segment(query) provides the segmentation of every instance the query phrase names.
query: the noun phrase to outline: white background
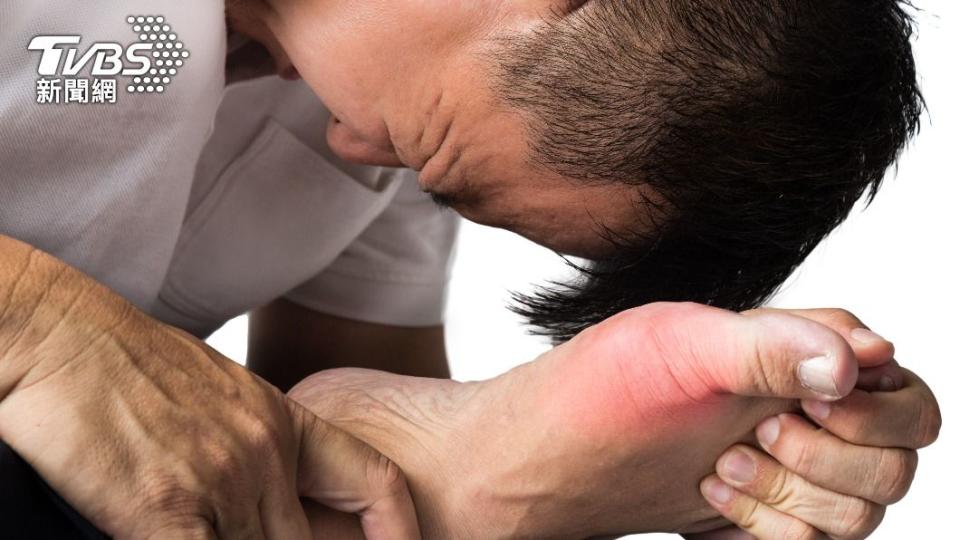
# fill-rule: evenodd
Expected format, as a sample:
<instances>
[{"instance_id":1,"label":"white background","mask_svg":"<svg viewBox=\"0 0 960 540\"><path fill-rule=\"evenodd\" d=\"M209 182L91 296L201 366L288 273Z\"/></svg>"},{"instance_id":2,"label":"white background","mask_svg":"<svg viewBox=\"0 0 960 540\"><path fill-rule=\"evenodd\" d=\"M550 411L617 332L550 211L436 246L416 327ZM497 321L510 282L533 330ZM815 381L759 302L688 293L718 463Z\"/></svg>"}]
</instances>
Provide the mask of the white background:
<instances>
[{"instance_id":1,"label":"white background","mask_svg":"<svg viewBox=\"0 0 960 540\"><path fill-rule=\"evenodd\" d=\"M859 211L812 256L774 302L781 307L843 307L851 310L897 346L899 361L922 376L932 386L940 401L945 423L938 444L921 452L920 467L910 496L892 508L874 538L884 539L960 537L954 529L960 480L960 432L956 424L960 414L960 259L958 237L960 233L960 175L956 164L960 150L960 86L957 74L960 69L960 10L955 0L918 0L920 29L916 52L929 111L920 134L869 210ZM529 290L530 284L562 276L565 268L556 256L509 233L471 225L465 226L455 268L448 311L449 354L456 379L471 380L490 378L548 349L542 340L525 335L519 320L505 309L509 290ZM215 346L232 358L245 358L245 321L233 321L210 340Z\"/></svg>"}]
</instances>

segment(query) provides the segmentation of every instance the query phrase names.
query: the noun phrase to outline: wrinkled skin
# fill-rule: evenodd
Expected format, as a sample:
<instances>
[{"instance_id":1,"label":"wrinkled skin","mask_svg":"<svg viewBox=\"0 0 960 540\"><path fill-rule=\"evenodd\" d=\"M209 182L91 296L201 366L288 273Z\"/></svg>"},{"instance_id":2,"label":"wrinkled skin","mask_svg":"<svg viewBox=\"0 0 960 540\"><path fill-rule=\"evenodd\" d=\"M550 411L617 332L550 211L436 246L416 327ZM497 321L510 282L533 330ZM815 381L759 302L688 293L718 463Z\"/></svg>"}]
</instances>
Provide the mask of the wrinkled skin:
<instances>
[{"instance_id":1,"label":"wrinkled skin","mask_svg":"<svg viewBox=\"0 0 960 540\"><path fill-rule=\"evenodd\" d=\"M534 361L489 382L469 383L411 378L348 368L317 374L294 389L289 395L312 411L382 451L404 469L417 505L425 538L576 538L636 532L710 530L724 523L702 497L698 486L726 448L739 441L754 441L754 427L770 414L799 409L797 401L738 396L731 392L760 396L787 392L803 398L811 395L794 377L797 362L814 354L830 354L836 361L835 377L840 393L850 392L858 373L854 353L838 333L800 317L776 313L750 317L692 305L657 304L628 312L596 327Z\"/></svg>"}]
</instances>

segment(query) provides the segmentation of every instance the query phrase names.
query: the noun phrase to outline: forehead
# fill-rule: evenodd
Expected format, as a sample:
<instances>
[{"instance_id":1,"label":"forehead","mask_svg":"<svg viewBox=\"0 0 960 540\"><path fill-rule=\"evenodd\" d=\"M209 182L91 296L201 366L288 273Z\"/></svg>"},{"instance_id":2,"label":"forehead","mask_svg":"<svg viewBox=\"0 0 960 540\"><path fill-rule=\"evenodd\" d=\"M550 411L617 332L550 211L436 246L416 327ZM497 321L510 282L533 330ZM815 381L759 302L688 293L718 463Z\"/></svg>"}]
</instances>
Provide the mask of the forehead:
<instances>
[{"instance_id":1,"label":"forehead","mask_svg":"<svg viewBox=\"0 0 960 540\"><path fill-rule=\"evenodd\" d=\"M564 177L540 167L528 163L509 169L501 162L487 161L485 166L473 167L465 178L459 178L452 191L436 197L472 221L512 231L550 249L568 255L589 258L607 257L615 247L614 239L621 239L650 232L654 226L654 210L647 202L646 188L611 182L589 182Z\"/></svg>"}]
</instances>

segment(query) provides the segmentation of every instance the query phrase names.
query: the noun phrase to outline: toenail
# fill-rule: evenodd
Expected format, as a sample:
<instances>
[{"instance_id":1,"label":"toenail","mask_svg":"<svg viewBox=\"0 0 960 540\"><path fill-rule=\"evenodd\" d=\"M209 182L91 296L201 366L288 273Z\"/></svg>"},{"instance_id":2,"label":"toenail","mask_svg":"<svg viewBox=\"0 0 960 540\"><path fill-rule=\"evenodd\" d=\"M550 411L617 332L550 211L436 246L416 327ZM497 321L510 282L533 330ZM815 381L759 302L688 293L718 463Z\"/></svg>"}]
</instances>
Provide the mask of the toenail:
<instances>
[{"instance_id":1,"label":"toenail","mask_svg":"<svg viewBox=\"0 0 960 540\"><path fill-rule=\"evenodd\" d=\"M830 415L832 408L830 404L821 401L811 400L803 400L801 404L804 411L813 418L820 420L826 420Z\"/></svg>"},{"instance_id":2,"label":"toenail","mask_svg":"<svg viewBox=\"0 0 960 540\"><path fill-rule=\"evenodd\" d=\"M757 428L757 438L764 447L769 449L772 445L776 443L780 433L780 420L776 417L771 417L760 424Z\"/></svg>"},{"instance_id":3,"label":"toenail","mask_svg":"<svg viewBox=\"0 0 960 540\"><path fill-rule=\"evenodd\" d=\"M754 480L756 476L756 464L750 455L741 450L734 450L726 456L723 462L722 467L726 477L738 484L747 484Z\"/></svg>"},{"instance_id":4,"label":"toenail","mask_svg":"<svg viewBox=\"0 0 960 540\"><path fill-rule=\"evenodd\" d=\"M841 397L834 373L836 365L836 362L828 355L811 358L800 363L798 367L798 375L803 386L808 389L828 397L835 398Z\"/></svg>"},{"instance_id":5,"label":"toenail","mask_svg":"<svg viewBox=\"0 0 960 540\"><path fill-rule=\"evenodd\" d=\"M719 505L724 505L728 503L732 500L734 494L732 488L719 479L712 478L704 482L703 493L706 498Z\"/></svg>"}]
</instances>

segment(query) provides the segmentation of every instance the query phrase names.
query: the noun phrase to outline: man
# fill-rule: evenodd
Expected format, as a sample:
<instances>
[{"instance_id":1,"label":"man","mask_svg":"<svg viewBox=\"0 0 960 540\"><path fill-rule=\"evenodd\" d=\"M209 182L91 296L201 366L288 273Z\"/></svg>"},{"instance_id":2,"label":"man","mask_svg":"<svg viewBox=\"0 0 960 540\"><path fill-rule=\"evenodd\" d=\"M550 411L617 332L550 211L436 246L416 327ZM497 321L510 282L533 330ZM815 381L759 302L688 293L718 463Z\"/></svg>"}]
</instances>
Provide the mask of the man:
<instances>
[{"instance_id":1,"label":"man","mask_svg":"<svg viewBox=\"0 0 960 540\"><path fill-rule=\"evenodd\" d=\"M160 201L167 205L167 209L186 206L185 198L186 194L180 181L173 181L162 186L168 191L171 185L181 187L178 197L169 197L169 191L156 194L150 202L152 206L144 205L136 198L118 198L111 200L129 206L130 211L122 212L117 212L117 216L123 218L122 222L125 226L123 237L140 234L142 238L153 240L157 237L162 237L168 239L161 243L129 241L119 243L115 242L108 242L100 244L101 248L100 253L125 253L124 248L133 247L138 254L146 252L146 256L138 257L126 256L122 259L126 268L122 271L116 271L112 274L108 271L101 271L96 268L99 261L91 260L90 255L91 251L96 254L97 250L83 249L77 249L77 245L59 240L60 234L56 227L49 227L37 226L35 221L40 214L31 211L38 206L30 206L29 201L37 201L42 199L36 198L36 192L14 186L11 200L29 202L16 204L13 207L30 218L25 220L22 216L12 216L8 218L13 225L9 225L13 231L20 231L14 236L37 240L32 244L41 246L59 255L64 252L63 258L69 260L68 255L77 260L76 264L82 268L91 268L91 272L101 278L145 309L158 310L162 309L161 303L157 301L160 287L152 276L165 273L171 259L170 253L173 249L169 234L157 234L159 223L175 224L174 230L179 230L179 222L169 218L169 211L162 211L161 205L155 204ZM175 459L173 464L193 462L201 471L209 461L205 456L205 452L195 452L196 446L195 437L183 436L183 434L160 429L162 425L178 424L176 409L168 410L165 419L163 414L153 414L158 407L155 403L148 409L142 409L145 396L143 389L151 387L150 381L159 381L158 377L168 382L157 386L165 389L164 395L171 395L171 390L176 389L172 394L183 397L183 406L190 407L203 418L218 418L221 422L212 424L226 426L228 431L221 436L211 437L212 440L227 440L242 441L250 435L237 427L242 427L242 422L238 422L236 418L232 419L224 419L219 417L221 410L236 407L236 403L227 398L235 392L230 385L216 384L213 388L221 388L229 391L223 392L214 392L211 396L209 390L205 390L205 399L209 400L209 405L202 414L196 408L196 404L191 403L190 395L197 395L197 386L190 390L191 384L184 385L188 380L181 380L173 386L167 386L173 380L158 368L179 355L180 360L185 360L195 357L198 353L201 357L210 354L208 351L198 350L188 346L183 347L176 345L178 341L167 336L167 330L163 330L151 324L140 315L135 315L133 324L120 323L118 327L123 337L115 336L118 341L106 340L109 347L105 350L98 347L94 349L100 356L111 357L130 358L136 366L141 366L139 373L146 376L134 378L141 383L133 384L123 375L119 381L116 386L123 394L131 398L137 396L131 403L141 403L129 411L137 411L139 406L141 412L150 410L153 417L148 418L135 414L133 418L139 418L132 424L150 425L155 426L150 430L163 433L171 440L177 441L176 447L182 446L185 451L182 455L181 462ZM36 332L43 336L46 330L57 329L52 333L58 338L49 343L58 343L60 348L50 349L59 351L72 349L84 341L77 338L85 336L92 337L102 335L103 330L109 327L114 322L127 320L124 316L117 316L116 310L120 309L120 313L126 313L126 309L115 300L109 299L109 295L103 296L99 289L88 289L89 283L73 274L68 272L68 279L63 280L64 288L52 288L63 292L62 296L53 295L35 296L36 293L48 290L51 281L31 281L30 277L50 277L47 272L59 273L63 270L57 263L41 258L35 260L30 258L24 259L11 255L11 260L21 264L14 264L11 270L17 272L27 269L29 273L23 274L28 277L23 282L30 286L22 287L13 287L13 292L20 292L17 298L21 299L21 304L12 304L16 306L24 306L36 305L39 301L45 309L40 311L41 316L30 319L37 324L23 324L24 328L30 329L29 336ZM20 416L21 422L12 422L4 432L4 439L9 435L10 442L26 451L22 452L31 462L38 466L48 479L53 479L54 486L66 495L69 500L77 503L86 514L94 516L106 528L119 535L134 534L148 530L152 527L161 527L153 530L168 531L181 531L189 529L194 531L204 523L210 524L211 518L203 512L196 513L197 508L193 503L189 504L189 510L183 514L192 519L171 524L167 522L171 517L169 513L170 507L183 503L181 485L182 477L175 475L169 475L162 477L161 487L171 486L170 491L172 498L160 497L157 501L149 497L142 511L143 516L163 518L158 521L150 520L143 521L138 525L146 529L129 529L130 524L121 523L123 515L114 505L117 497L109 487L109 482L102 484L104 488L100 491L83 485L79 480L75 482L66 482L61 478L64 467L63 455L38 457L36 450L40 447L47 447L49 432L36 436L39 432L35 430L27 430L23 422L26 416ZM505 223L510 218L503 213L512 211L514 223L510 226L531 236L540 237L544 241L565 251L584 253L595 250L586 244L595 244L588 238L598 238L592 235L583 235L577 227L570 227L565 231L555 226L551 227L549 221L545 222L543 217L545 213L534 208L517 209L515 205L521 203L528 204L532 202L543 202L551 208L560 208L571 211L573 215L578 218L573 223L582 222L585 215L589 214L584 207L584 203L579 202L586 198L593 200L593 197L587 197L582 189L563 189L553 185L547 197L542 197L539 192L536 197L512 197L508 200L502 200L494 204L488 205L488 216L491 220L496 218L495 214L499 212ZM25 343L22 338L17 332L13 332L13 342L17 345L15 358L23 358L23 368L35 375L27 380L36 378L43 383L34 387L37 391L33 395L20 389L19 397L15 392L4 401L6 411L22 411L28 410L35 411L37 407L44 407L56 405L57 401L52 398L43 399L44 395L74 395L78 392L82 394L85 388L102 388L108 378L108 373L133 373L117 365L116 370L94 365L88 362L82 364L85 375L78 380L71 379L59 382L75 390L60 392L65 389L44 376L47 372L59 373L59 366L56 358L51 358L51 363L41 363L41 367L38 372L35 365L28 365L31 359L35 361L45 357L37 356L35 348L26 346L32 343L28 339ZM362 137L354 137L356 130L362 131L370 126L374 126L376 122L370 123L368 127L364 122L357 122L351 117L349 123L334 121L331 131L331 141L333 145L342 154L356 153L352 157L357 160L366 161L378 151L382 154L383 148L377 148ZM253 493L253 500L246 500L244 504L230 504L235 507L226 515L227 519L213 519L219 533L226 535L239 531L233 526L245 531L244 527L250 527L249 516L259 514L254 510L249 510L256 507L256 493ZM99 437L120 438L116 428L126 422L120 422L115 425L103 426L109 429L77 433L80 437L67 437L62 444L58 444L64 455L73 457L83 463L81 448L83 444L77 444L77 441L84 441L84 437L95 447L100 447ZM218 517L217 511L222 507L211 494L222 493L219 489L210 489L221 476L215 475L204 480L200 479L193 479L204 489L199 489L199 499L192 501L202 503L202 508L213 508L214 515ZM75 290L67 285L84 290L98 291L98 294L84 298L83 307L94 312L82 311L76 316L63 317L64 313L70 316L70 310L64 307L77 298ZM80 401L86 405L81 409L90 412L103 411L105 406L109 411L114 408L108 403L129 402L124 399L105 400L98 403L96 399L90 398L84 398ZM129 127L134 131L124 131L121 139L112 141L113 144L124 144L135 146L145 139L134 136L137 129L145 129L140 122L131 122ZM195 112L175 114L171 118L179 118L183 124L194 126L194 134L198 123L203 124L203 112L200 108ZM291 520L279 520L276 514L266 510L263 517L267 534L277 534L275 527L282 527L281 523L289 522ZM69 218L76 214L70 214L69 210L79 211L81 215L90 215L91 207L71 201L75 204L58 207L63 210L63 219L69 223ZM195 380L189 382L198 383L206 377L212 383L217 379L212 374L202 375L202 371L194 371L190 362L176 364L184 367L184 373L191 373ZM225 454L230 457L229 461L234 461L249 458L249 454L233 452L244 447L243 442L239 444L227 445ZM189 145L181 145L183 139L172 138L164 140L158 140L157 143L165 143L174 146L174 153L178 159ZM355 90L354 85L346 84L338 89L332 88L327 92L320 92L325 101L336 101L337 92L342 93L347 89ZM259 406L247 412L246 418L256 417L261 419L265 416L269 418L277 414L276 410L267 410L266 414L259 414L264 412L264 407ZM39 167L42 163L30 163L21 170L15 171L28 178L36 175ZM103 190L90 190L88 185L86 189L77 190L76 200L89 201L91 193L103 193ZM181 85L178 80L178 86L172 86L163 98L173 95L178 95L182 98L190 95L180 89L189 86L185 84ZM145 464L166 462L159 458L159 452L153 452L152 455L145 452L141 462ZM91 477L100 482L100 478L107 476L109 468L95 468L85 480L89 481ZM157 215L166 219L155 219L145 218L141 213L140 207L156 209ZM137 112L148 113L161 120L167 118L166 114L172 112L155 109L148 109ZM598 186L586 192L609 193L611 189L620 194L621 188L607 186ZM212 62L215 55L205 58L194 51L191 61L196 65L200 65L204 61ZM108 454L114 458L103 460L108 464L115 464L114 461L123 463L122 457L124 453L122 447L120 452ZM251 382L237 383L237 377L243 378L228 369L227 372L233 380L232 384L240 384L240 388L251 388ZM131 166L135 167L150 163L157 157L151 157L145 160L140 156L141 160L131 160ZM92 502L90 496L93 492L109 494L104 499L96 503ZM8 327L21 328L11 321L24 320L16 318L17 310L13 310L13 316L7 319ZM94 234L81 236L85 243L105 236ZM853 381L850 377L850 371L845 371L843 384L849 388ZM343 112L337 111L338 118L348 117L349 110L361 110L356 108L346 107ZM7 243L11 254L21 253L22 247ZM137 340L131 341L132 332L148 338L146 342ZM190 241L186 238L179 238L182 249L189 249ZM58 187L62 182L55 183L51 180L52 193L59 195ZM167 255L157 253L159 244L166 245ZM130 265L138 266L142 273L130 272ZM568 230L577 233L575 238L564 237ZM270 495L267 500L277 500L268 487L266 491ZM143 471L138 465L126 463L136 471ZM851 356L847 355L845 369L849 370ZM311 494L323 500L322 493L307 491ZM102 214L104 207L101 203L100 207L95 207L93 214L97 213L96 209ZM118 350L108 344L119 343L124 345ZM41 225L48 225L49 218L40 218ZM137 437L128 437L130 444L137 444ZM150 493L156 493L157 489L154 485L148 485ZM495 194L500 190L490 188L484 193ZM68 230L76 230L75 225L66 225L62 227ZM411 54L423 51L415 47L410 47ZM105 320L97 321L96 314L105 315ZM289 504L285 505L267 505L273 507L285 507L289 510ZM26 17L21 14L19 20L29 20L29 13ZM479 215L484 213L474 208L473 215ZM311 365L305 365L294 369L309 369ZM221 477L234 477L233 472L225 474ZM163 105L158 99L156 107L164 107L169 105ZM131 188L128 193L136 193L143 192ZM450 25L438 25L437 28L450 28ZM518 220L518 216L525 216L531 219ZM345 17L336 17L336 20L351 20ZM420 141L426 144L430 142L428 137ZM15 413L11 412L9 418L18 418ZM71 178L76 174L76 168L70 172ZM303 65L298 61L298 67L305 72ZM143 223L150 223L150 228L142 227ZM783 395L795 396L800 395L789 392ZM371 525L368 517L368 525L375 526L376 518L371 520L375 523ZM172 239L176 243L178 235L174 234ZM177 163L188 162L190 161L177 159ZM373 111L378 107L372 107L364 110ZM151 152L155 152L157 148L151 145ZM406 18L397 20L411 20L408 13ZM53 298L49 302L40 298ZM405 94L398 90L396 96ZM374 70L369 73L379 73L382 71ZM604 201L609 202L609 197L603 197ZM326 317L327 324L334 324ZM469 79L464 77L463 82L468 83ZM116 207L110 207L111 211L117 211ZM126 386L131 386L135 390L128 390ZM131 475L131 478L138 478L140 475ZM165 493L165 489L160 489L160 494ZM29 114L40 114L30 110ZM120 489L119 493L130 493ZM314 363L313 369L320 367ZM232 472L236 467L228 467ZM253 431L264 428L262 425ZM161 528L169 526L174 528L168 529ZM330 53L331 58L338 55ZM57 302L67 301L64 305ZM78 125L83 125L82 118ZM159 356L154 352L160 350ZM28 141L35 144L39 141ZM611 223L605 225L611 226L616 224ZM106 372L98 371L107 368ZM85 327L90 331L82 331ZM280 493L287 489L279 489ZM236 489L229 493L237 493ZM289 498L281 499L289 502ZM290 452L287 448L283 453ZM114 146L108 146L111 151ZM98 223L92 220L88 223ZM74 325L79 326L80 332ZM223 452L222 448L216 453ZM205 7L202 12L207 13ZM573 205L570 201L577 201ZM471 210L464 210L469 214ZM152 356L153 360L146 360ZM215 361L214 365L221 364ZM68 32L65 28L62 32ZM443 101L435 101L439 104ZM20 111L20 114L28 114ZM59 120L64 121L63 116ZM103 260L109 260L108 256ZM833 390L839 390L838 386ZM602 251L603 242L600 246ZM190 341L184 342L189 345ZM468 108L460 110L471 110ZM70 364L76 366L81 364ZM196 425L203 425L202 422ZM143 451L142 447L138 450Z\"/></svg>"},{"instance_id":2,"label":"man","mask_svg":"<svg viewBox=\"0 0 960 540\"><path fill-rule=\"evenodd\" d=\"M447 214L437 213L406 178L370 177L370 170L358 169L331 157L319 126L326 125L327 113L304 85L268 78L239 84L227 90L218 115L217 127L200 161L194 192L204 199L191 203L183 235L159 300L163 319L202 335L236 315L265 303L258 295L269 285L268 297L286 293L286 298L253 311L248 367L286 389L316 370L340 367L365 367L421 376L447 378L440 313L446 264L445 255L449 247ZM308 262L338 248L336 230L350 230L379 199L399 188L391 204L325 270L302 285L303 277L284 277L300 268L315 268ZM396 390L403 380L370 376L342 379L331 375L302 401L314 407L321 396L344 396L335 399L342 408L354 402L350 388L362 388L362 393ZM459 401L463 386L415 384L411 399ZM412 472L425 456L410 457L379 437L369 440L349 422L341 427L386 452ZM594 347L593 352L570 356L588 358L600 381L617 376L602 369L601 357L621 357L625 355ZM447 530L445 525L422 519L429 537L482 537L482 531ZM440 410L435 415L446 420L408 419L461 427L484 425L481 421ZM558 383L546 385L559 406L568 394L581 395L584 391ZM890 350L879 339L865 362L889 362ZM633 328L605 322L611 334L646 335L642 323ZM413 487L422 513L435 505L435 495ZM433 489L449 499L471 483L437 485ZM589 498L585 488L578 494L613 512L617 507L601 492ZM636 511L637 522L618 531L627 532L654 525L650 518ZM486 397L482 415L496 417L501 398ZM492 453L510 446L480 429ZM463 464L471 453L462 447L436 453L456 457ZM543 520L558 528L557 534L573 535L576 529L562 528L557 515ZM470 386L469 394L482 386L529 386L497 380ZM350 414L360 417L373 411L364 400ZM410 479L435 478L436 463ZM658 355L638 348L633 356L655 362ZM322 418L331 419L345 414L318 407ZM520 439L521 425L498 429ZM656 484L635 474L626 476L633 483ZM479 520L492 534L494 518ZM530 429L546 429L546 420L531 423ZM418 441L405 449L421 449L430 443ZM574 516L581 514L562 511L558 504L553 512ZM554 482L567 478L558 467ZM701 443L708 456L720 454ZM284 260L284 273L272 268ZM643 500L638 489L630 501ZM697 495L692 481L687 495ZM438 440L447 442L448 435L436 434ZM489 468L467 467L492 474ZM402 417L402 409L386 416ZM842 326L844 336L854 329ZM597 475L581 472L575 478ZM474 483L491 484L481 477ZM422 414L430 407L416 406ZM339 202L328 210L330 199ZM283 219L275 219L280 207Z\"/></svg>"},{"instance_id":3,"label":"man","mask_svg":"<svg viewBox=\"0 0 960 540\"><path fill-rule=\"evenodd\" d=\"M475 3L436 10L417 2L322 3L306 1L238 2L235 24L267 45L284 73L299 72L333 112L326 138L341 157L378 164L402 164L421 170L420 186L471 219L512 229L566 253L594 256L581 283L525 300L523 312L548 333L562 340L622 309L659 299L695 299L739 310L765 299L868 189L876 189L888 164L916 125L919 108L909 40L910 24L897 1L866 10L859 3L757 2L573 2ZM281 345L264 349L288 358L310 358L312 339L287 333ZM253 333L270 319L310 321L312 316L280 306L255 319ZM614 256L597 255L604 249L576 236L606 232ZM326 59L351 58L349 66Z\"/></svg>"}]
</instances>

